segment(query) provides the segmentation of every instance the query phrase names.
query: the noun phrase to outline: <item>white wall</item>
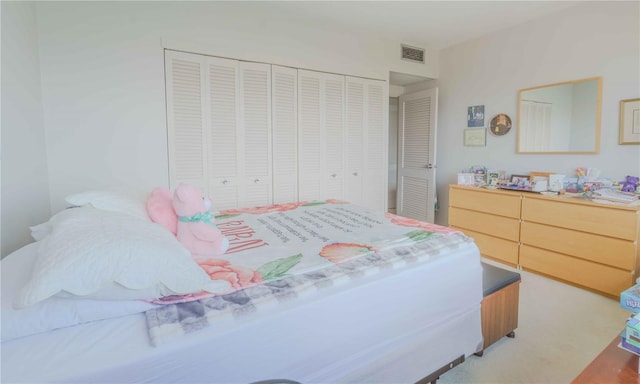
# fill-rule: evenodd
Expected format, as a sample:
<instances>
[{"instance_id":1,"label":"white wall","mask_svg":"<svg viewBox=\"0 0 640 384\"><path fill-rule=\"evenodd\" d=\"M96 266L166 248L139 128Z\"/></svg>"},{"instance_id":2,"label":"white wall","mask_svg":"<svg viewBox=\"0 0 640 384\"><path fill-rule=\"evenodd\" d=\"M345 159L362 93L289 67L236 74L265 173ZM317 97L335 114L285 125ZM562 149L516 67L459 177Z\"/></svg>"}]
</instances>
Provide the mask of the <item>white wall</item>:
<instances>
[{"instance_id":1,"label":"white wall","mask_svg":"<svg viewBox=\"0 0 640 384\"><path fill-rule=\"evenodd\" d=\"M40 71L37 46L36 9L34 3L26 2L10 2L2 1L1 6L1 43L2 47L1 66L1 125L2 135L1 152L2 162L1 169L2 181L0 190L2 202L1 211L1 254L4 256L23 245L32 241L28 227L45 221L50 217L49 191L41 98Z\"/></svg>"},{"instance_id":2,"label":"white wall","mask_svg":"<svg viewBox=\"0 0 640 384\"><path fill-rule=\"evenodd\" d=\"M438 149L438 194L440 209L436 217L436 223L447 224L448 185L456 182L456 173L472 165L481 164L493 169L503 169L510 173L526 173L530 171L553 171L569 175L575 174L575 168L581 166L601 168L603 177L621 180L627 175L640 175L640 145L618 145L619 100L640 97L640 2L584 2L564 11L485 37L442 50L440 54ZM594 155L516 155L517 94L519 89L594 76L603 76L601 135L601 153ZM464 147L462 142L467 106L484 104L486 120L498 113L507 113L515 123L508 135L498 137L487 134L487 147Z\"/></svg>"},{"instance_id":3,"label":"white wall","mask_svg":"<svg viewBox=\"0 0 640 384\"><path fill-rule=\"evenodd\" d=\"M306 21L294 21L266 2L2 2L2 254L29 240L27 226L37 223L64 207L63 196L83 190L116 187L147 191L158 185L168 185L164 88L163 47L178 48L229 57L388 80L389 71L441 79L405 89L409 92L436 85L440 87L438 149L438 189L440 205L437 222L446 223L447 185L454 182L458 170L477 163L515 173L545 169L571 174L576 166L597 167L613 179L639 173L640 146L618 146L618 100L638 97L640 57L638 3L586 2L561 13L445 50L440 61L436 50L427 49L427 65L419 65L398 59L398 42ZM515 155L515 131L501 138L488 135L486 148L468 148L461 146L467 105L485 104L487 119L499 112L509 113L515 123L517 89L592 76L603 76L603 104L601 150L600 155Z\"/></svg>"},{"instance_id":4,"label":"white wall","mask_svg":"<svg viewBox=\"0 0 640 384\"><path fill-rule=\"evenodd\" d=\"M164 47L228 57L387 80L391 71L437 78L437 52L427 51L427 65L406 62L399 58L399 42L305 21L292 20L267 2L39 2L37 6L45 125L47 140L52 210L62 209L64 195L87 189L102 189L114 186L147 191L158 185L168 185L163 54Z\"/></svg>"}]
</instances>

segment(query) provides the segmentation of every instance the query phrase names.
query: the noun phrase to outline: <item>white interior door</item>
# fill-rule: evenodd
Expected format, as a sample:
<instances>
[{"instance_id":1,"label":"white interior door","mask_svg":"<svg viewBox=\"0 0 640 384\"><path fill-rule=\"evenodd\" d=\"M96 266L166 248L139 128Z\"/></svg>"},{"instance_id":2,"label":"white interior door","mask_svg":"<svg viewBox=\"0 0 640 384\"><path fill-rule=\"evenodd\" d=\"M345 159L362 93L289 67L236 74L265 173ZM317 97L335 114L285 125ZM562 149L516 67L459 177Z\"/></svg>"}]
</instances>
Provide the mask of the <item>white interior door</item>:
<instances>
[{"instance_id":1,"label":"white interior door","mask_svg":"<svg viewBox=\"0 0 640 384\"><path fill-rule=\"evenodd\" d=\"M435 200L435 191L437 107L437 88L431 89L403 95L399 97L399 134L398 139L399 147L397 210L398 215L432 223L434 222Z\"/></svg>"}]
</instances>

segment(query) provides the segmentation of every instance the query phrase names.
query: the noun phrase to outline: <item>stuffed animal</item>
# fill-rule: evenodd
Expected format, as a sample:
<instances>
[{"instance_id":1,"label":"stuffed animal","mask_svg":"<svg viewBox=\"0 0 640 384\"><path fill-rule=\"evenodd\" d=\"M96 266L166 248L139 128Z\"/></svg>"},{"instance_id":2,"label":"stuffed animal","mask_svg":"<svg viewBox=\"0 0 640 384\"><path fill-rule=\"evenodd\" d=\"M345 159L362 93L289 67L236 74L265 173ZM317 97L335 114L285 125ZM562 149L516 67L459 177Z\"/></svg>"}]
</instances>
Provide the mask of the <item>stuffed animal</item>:
<instances>
[{"instance_id":1,"label":"stuffed animal","mask_svg":"<svg viewBox=\"0 0 640 384\"><path fill-rule=\"evenodd\" d=\"M623 182L622 183L622 191L625 192L635 192L637 187L640 180L640 178L639 177L631 176L627 176Z\"/></svg>"},{"instance_id":2,"label":"stuffed animal","mask_svg":"<svg viewBox=\"0 0 640 384\"><path fill-rule=\"evenodd\" d=\"M152 221L161 225L171 232L175 236L177 232L178 217L173 206L173 194L168 188L156 187L151 193L146 204L147 212Z\"/></svg>"},{"instance_id":3,"label":"stuffed animal","mask_svg":"<svg viewBox=\"0 0 640 384\"><path fill-rule=\"evenodd\" d=\"M223 255L229 247L229 242L215 225L211 212L209 212L210 205L210 201L204 198L202 191L198 188L189 184L182 183L174 190L173 203L173 207L178 217L176 237L190 251L193 256L209 257Z\"/></svg>"}]
</instances>

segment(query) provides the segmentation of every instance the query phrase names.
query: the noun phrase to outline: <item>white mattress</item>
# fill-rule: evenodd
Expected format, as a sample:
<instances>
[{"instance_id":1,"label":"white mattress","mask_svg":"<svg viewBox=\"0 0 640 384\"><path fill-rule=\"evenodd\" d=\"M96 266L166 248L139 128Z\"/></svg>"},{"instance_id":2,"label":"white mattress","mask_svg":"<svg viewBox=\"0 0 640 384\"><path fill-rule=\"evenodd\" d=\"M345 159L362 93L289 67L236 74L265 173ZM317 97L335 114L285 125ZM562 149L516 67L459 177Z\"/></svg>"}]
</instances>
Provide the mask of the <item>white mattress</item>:
<instances>
[{"instance_id":1,"label":"white mattress","mask_svg":"<svg viewBox=\"0 0 640 384\"><path fill-rule=\"evenodd\" d=\"M117 383L170 382L246 383L273 378L286 378L308 383L331 382L414 382L463 354L467 356L481 349L480 303L482 299L482 272L479 253L475 244L469 243L449 255L440 256L411 269L390 271L353 281L339 290L326 289L318 295L282 305L243 320L219 324L171 341L157 348L150 346L144 313L73 326L2 343L1 382L102 382Z\"/></svg>"}]
</instances>

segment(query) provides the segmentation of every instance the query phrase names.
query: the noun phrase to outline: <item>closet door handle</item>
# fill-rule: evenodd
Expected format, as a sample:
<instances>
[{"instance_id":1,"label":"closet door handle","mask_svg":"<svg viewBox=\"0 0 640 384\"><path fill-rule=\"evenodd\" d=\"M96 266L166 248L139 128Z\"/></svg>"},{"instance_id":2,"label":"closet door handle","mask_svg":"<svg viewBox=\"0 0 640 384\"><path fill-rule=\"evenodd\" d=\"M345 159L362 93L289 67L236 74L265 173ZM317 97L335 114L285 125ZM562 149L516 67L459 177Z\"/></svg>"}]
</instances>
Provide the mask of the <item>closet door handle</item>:
<instances>
[{"instance_id":1,"label":"closet door handle","mask_svg":"<svg viewBox=\"0 0 640 384\"><path fill-rule=\"evenodd\" d=\"M337 174L336 175L335 173L331 175L332 178L336 178Z\"/></svg>"},{"instance_id":2,"label":"closet door handle","mask_svg":"<svg viewBox=\"0 0 640 384\"><path fill-rule=\"evenodd\" d=\"M222 184L225 185L228 183L228 179L227 181L226 179L222 181Z\"/></svg>"},{"instance_id":3,"label":"closet door handle","mask_svg":"<svg viewBox=\"0 0 640 384\"><path fill-rule=\"evenodd\" d=\"M255 179L254 182L254 183L258 183L260 180L259 179Z\"/></svg>"},{"instance_id":4,"label":"closet door handle","mask_svg":"<svg viewBox=\"0 0 640 384\"><path fill-rule=\"evenodd\" d=\"M358 172L353 172L353 176L358 176Z\"/></svg>"}]
</instances>

